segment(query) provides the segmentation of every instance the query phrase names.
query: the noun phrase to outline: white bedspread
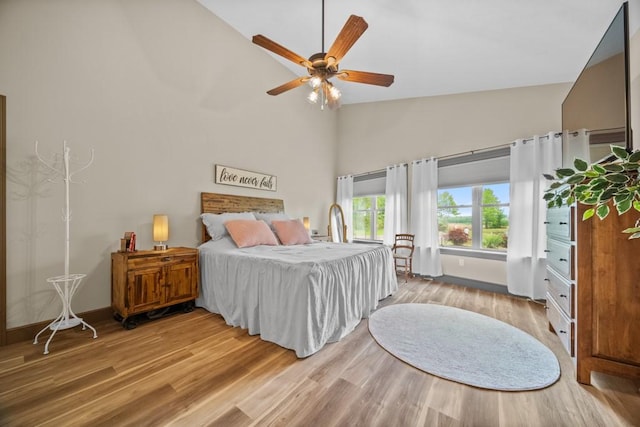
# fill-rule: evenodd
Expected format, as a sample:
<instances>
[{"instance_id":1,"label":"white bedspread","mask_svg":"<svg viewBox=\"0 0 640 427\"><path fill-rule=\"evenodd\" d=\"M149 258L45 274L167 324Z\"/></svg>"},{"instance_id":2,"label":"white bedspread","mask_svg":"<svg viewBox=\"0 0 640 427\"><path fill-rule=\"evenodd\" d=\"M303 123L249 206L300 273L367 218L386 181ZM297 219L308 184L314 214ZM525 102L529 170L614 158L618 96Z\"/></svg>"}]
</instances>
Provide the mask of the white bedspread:
<instances>
[{"instance_id":1,"label":"white bedspread","mask_svg":"<svg viewBox=\"0 0 640 427\"><path fill-rule=\"evenodd\" d=\"M395 292L398 287L390 248L381 245L345 244L318 242L306 245L286 246L262 246L240 249L228 238L217 241L209 241L199 247L201 276L200 291L196 304L224 317L227 324L247 329L250 335L260 334L262 339L296 351L298 358L306 357L316 352L328 342L338 341L352 331L362 319L368 317L377 306L379 301Z\"/></svg>"}]
</instances>

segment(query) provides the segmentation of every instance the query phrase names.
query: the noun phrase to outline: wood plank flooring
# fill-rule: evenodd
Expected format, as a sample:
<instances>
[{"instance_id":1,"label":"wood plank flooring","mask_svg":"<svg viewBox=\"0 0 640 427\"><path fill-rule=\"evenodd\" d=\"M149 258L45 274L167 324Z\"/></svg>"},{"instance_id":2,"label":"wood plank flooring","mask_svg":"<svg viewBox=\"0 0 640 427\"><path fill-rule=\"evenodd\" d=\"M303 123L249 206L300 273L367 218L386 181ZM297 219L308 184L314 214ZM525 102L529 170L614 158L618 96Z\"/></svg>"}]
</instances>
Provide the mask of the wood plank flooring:
<instances>
[{"instance_id":1,"label":"wood plank flooring","mask_svg":"<svg viewBox=\"0 0 640 427\"><path fill-rule=\"evenodd\" d=\"M410 302L445 304L482 313L519 327L544 343L557 355L561 365L562 375L557 383L543 390L524 392L503 392L482 390L434 377L403 363L378 346L369 334L366 319L342 341L325 346L321 351L306 359L297 359L293 352L251 336L244 330L227 326L220 316L198 309L143 323L129 332L113 320L95 324L99 336L94 341L90 331L78 328L59 332L52 341L49 355L42 354L46 337L37 345L27 342L0 347L0 425L5 426L263 426L640 426L640 382L599 374L594 375L592 387L576 383L573 364L555 335L548 331L543 307L533 302L449 284L413 279L401 285L397 293L383 301L382 305Z\"/></svg>"}]
</instances>

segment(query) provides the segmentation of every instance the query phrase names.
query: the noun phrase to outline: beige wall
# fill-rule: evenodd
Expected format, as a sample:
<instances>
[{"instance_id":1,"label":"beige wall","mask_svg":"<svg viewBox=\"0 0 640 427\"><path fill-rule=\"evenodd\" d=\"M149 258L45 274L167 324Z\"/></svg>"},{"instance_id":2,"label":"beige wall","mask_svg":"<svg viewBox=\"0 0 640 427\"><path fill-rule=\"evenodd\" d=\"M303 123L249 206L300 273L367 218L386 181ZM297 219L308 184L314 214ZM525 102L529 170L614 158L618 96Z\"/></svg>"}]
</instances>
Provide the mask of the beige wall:
<instances>
[{"instance_id":1,"label":"beige wall","mask_svg":"<svg viewBox=\"0 0 640 427\"><path fill-rule=\"evenodd\" d=\"M60 152L65 139L80 164L88 160L91 148L95 149L95 163L75 178L82 183L71 185L71 272L89 275L73 301L73 308L79 312L110 306L110 253L117 249L124 231L136 231L139 249L152 248L151 223L153 213L167 213L170 219L170 246L197 246L199 235L199 192L204 191L283 198L288 212L295 217L310 216L312 228L325 229L328 206L334 200L337 122L336 113L307 107L302 91L270 98L265 91L293 78L291 73L196 2L180 0L94 1L2 0L0 4L0 93L7 95L7 238L8 328L55 318L61 305L45 278L64 273L64 225L60 215L64 202L64 184L47 182L46 170L34 159L34 141L39 140L41 153L48 157ZM213 168L216 163L278 176L277 193L213 184Z\"/></svg>"},{"instance_id":2,"label":"beige wall","mask_svg":"<svg viewBox=\"0 0 640 427\"><path fill-rule=\"evenodd\" d=\"M341 108L339 116L339 149L338 174L363 172L380 169L392 164L433 156L438 157L508 143L516 139L561 129L561 104L571 85L567 84L538 86L382 102L347 105Z\"/></svg>"},{"instance_id":3,"label":"beige wall","mask_svg":"<svg viewBox=\"0 0 640 427\"><path fill-rule=\"evenodd\" d=\"M514 140L561 129L561 104L572 84L567 83L550 85L509 89L375 103L349 105L342 108L339 115L339 151L338 174L359 173L381 169L389 165L432 156L439 157L508 143ZM505 262L450 255L442 255L444 274L498 284L506 285L506 273Z\"/></svg>"}]
</instances>

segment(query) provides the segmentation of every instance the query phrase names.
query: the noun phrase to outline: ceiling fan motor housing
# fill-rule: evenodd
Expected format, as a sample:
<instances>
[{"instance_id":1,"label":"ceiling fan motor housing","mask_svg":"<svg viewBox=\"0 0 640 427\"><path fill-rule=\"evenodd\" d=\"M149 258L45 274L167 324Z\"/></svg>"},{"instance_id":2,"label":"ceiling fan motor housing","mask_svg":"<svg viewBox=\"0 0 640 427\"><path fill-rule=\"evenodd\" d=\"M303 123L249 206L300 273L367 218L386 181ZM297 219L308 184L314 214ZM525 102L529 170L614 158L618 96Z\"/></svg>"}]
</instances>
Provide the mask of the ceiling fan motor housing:
<instances>
[{"instance_id":1,"label":"ceiling fan motor housing","mask_svg":"<svg viewBox=\"0 0 640 427\"><path fill-rule=\"evenodd\" d=\"M328 76L334 74L338 71L338 64L333 64L329 65L329 62L326 58L326 53L321 52L313 55L309 57L309 61L312 65L312 68L309 68L309 71L312 76L316 76L323 77Z\"/></svg>"}]
</instances>

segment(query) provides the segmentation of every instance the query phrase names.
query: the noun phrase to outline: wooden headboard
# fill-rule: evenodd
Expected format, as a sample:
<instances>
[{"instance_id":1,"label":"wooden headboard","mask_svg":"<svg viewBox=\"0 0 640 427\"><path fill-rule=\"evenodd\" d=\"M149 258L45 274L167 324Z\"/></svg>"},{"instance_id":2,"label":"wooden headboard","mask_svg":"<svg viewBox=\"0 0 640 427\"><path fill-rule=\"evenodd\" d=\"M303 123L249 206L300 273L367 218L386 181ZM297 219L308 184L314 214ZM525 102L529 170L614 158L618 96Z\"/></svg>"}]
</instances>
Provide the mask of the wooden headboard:
<instances>
[{"instance_id":1,"label":"wooden headboard","mask_svg":"<svg viewBox=\"0 0 640 427\"><path fill-rule=\"evenodd\" d=\"M275 199L213 193L201 192L201 213L211 213L215 214L228 213L254 212L269 213L275 213L284 212L284 203L282 199ZM202 243L211 239L207 232L206 227L202 226Z\"/></svg>"}]
</instances>

